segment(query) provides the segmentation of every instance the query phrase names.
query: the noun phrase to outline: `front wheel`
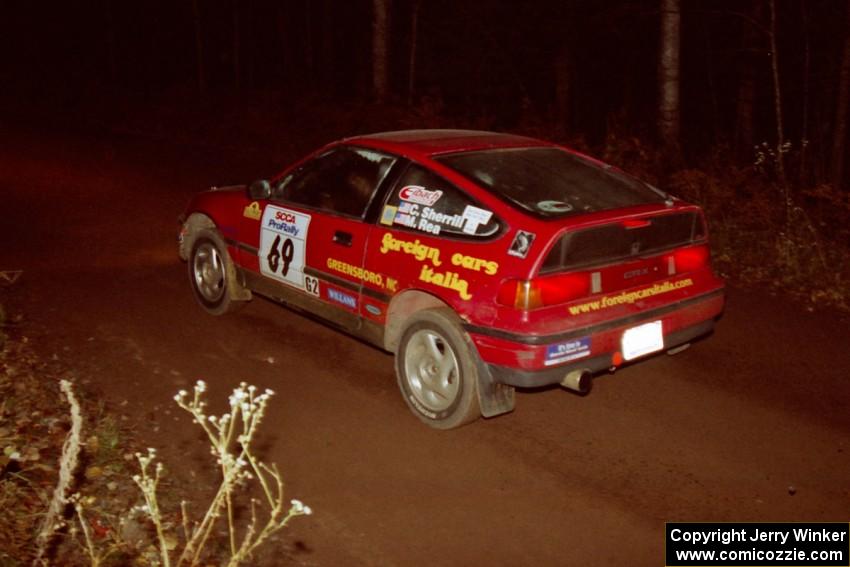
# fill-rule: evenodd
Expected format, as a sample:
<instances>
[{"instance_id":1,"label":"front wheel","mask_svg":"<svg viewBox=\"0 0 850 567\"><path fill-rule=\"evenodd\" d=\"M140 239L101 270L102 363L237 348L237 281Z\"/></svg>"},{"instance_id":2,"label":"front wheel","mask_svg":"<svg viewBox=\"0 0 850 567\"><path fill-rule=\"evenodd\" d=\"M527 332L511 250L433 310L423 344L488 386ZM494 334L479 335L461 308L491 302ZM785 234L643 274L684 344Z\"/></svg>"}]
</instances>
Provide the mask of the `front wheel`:
<instances>
[{"instance_id":1,"label":"front wheel","mask_svg":"<svg viewBox=\"0 0 850 567\"><path fill-rule=\"evenodd\" d=\"M232 274L233 267L225 245L217 234L208 230L203 230L195 240L189 259L188 266L190 282L195 296L200 305L211 314L220 315L234 310L245 303L234 298L234 290L230 290L231 284L235 279Z\"/></svg>"},{"instance_id":2,"label":"front wheel","mask_svg":"<svg viewBox=\"0 0 850 567\"><path fill-rule=\"evenodd\" d=\"M472 342L460 326L454 312L449 309L428 309L414 314L410 319L400 341L395 360L396 373L399 387L408 406L418 418L430 426L439 429L451 429L473 421L480 416L477 390L478 374L476 362L478 355Z\"/></svg>"}]
</instances>

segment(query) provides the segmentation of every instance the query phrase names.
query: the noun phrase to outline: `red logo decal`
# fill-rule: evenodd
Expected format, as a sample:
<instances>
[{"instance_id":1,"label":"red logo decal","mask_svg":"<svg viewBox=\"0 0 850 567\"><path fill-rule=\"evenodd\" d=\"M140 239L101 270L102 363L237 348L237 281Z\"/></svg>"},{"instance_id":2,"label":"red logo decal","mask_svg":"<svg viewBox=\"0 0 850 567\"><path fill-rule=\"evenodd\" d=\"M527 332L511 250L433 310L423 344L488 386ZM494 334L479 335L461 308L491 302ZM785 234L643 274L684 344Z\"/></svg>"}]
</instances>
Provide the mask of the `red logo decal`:
<instances>
[{"instance_id":1,"label":"red logo decal","mask_svg":"<svg viewBox=\"0 0 850 567\"><path fill-rule=\"evenodd\" d=\"M428 190L421 186L410 185L403 187L399 193L400 199L410 202L416 203L427 206L432 206L439 200L443 193L441 190Z\"/></svg>"},{"instance_id":2,"label":"red logo decal","mask_svg":"<svg viewBox=\"0 0 850 567\"><path fill-rule=\"evenodd\" d=\"M275 218L280 221L291 223L295 223L296 219L294 215L290 213L281 211L277 211L275 214Z\"/></svg>"}]
</instances>

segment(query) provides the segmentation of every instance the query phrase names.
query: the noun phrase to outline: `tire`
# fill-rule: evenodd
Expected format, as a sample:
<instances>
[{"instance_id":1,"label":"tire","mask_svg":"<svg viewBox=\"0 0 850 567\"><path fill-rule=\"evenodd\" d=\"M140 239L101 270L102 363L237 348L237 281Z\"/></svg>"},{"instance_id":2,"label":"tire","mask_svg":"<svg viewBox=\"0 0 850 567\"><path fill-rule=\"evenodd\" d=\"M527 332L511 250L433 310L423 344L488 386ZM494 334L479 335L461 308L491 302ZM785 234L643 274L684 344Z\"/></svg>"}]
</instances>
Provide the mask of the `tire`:
<instances>
[{"instance_id":1,"label":"tire","mask_svg":"<svg viewBox=\"0 0 850 567\"><path fill-rule=\"evenodd\" d=\"M403 397L409 408L422 421L435 429L452 429L476 420L480 415L477 389L478 381L477 361L478 354L468 335L461 328L458 319L452 310L443 308L420 311L411 316L401 337L395 358L396 377Z\"/></svg>"},{"instance_id":2,"label":"tire","mask_svg":"<svg viewBox=\"0 0 850 567\"><path fill-rule=\"evenodd\" d=\"M195 297L199 304L208 312L214 315L221 315L235 310L244 305L244 301L234 299L235 294L232 288L235 281L233 265L226 248L220 236L213 231L204 228L198 234L193 244L188 263L188 267L190 282Z\"/></svg>"}]
</instances>

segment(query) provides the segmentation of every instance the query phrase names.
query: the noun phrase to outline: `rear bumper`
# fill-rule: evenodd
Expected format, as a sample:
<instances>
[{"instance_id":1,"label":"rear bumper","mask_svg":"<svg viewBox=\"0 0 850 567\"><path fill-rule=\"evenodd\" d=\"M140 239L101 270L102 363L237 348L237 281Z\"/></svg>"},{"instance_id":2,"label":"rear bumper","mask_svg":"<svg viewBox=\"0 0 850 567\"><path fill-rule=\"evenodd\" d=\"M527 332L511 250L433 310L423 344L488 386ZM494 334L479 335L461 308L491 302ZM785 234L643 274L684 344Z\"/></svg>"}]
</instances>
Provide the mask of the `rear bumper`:
<instances>
[{"instance_id":1,"label":"rear bumper","mask_svg":"<svg viewBox=\"0 0 850 567\"><path fill-rule=\"evenodd\" d=\"M662 321L665 351L712 332L717 317L722 313L724 302L723 289L719 290L630 316L549 336L510 334L501 331L468 326L467 330L477 347L482 360L488 367L495 382L513 386L531 388L560 383L566 374L574 370L588 370L595 373L621 364L620 342L624 331L634 326L653 321Z\"/></svg>"},{"instance_id":2,"label":"rear bumper","mask_svg":"<svg viewBox=\"0 0 850 567\"><path fill-rule=\"evenodd\" d=\"M587 370L594 374L608 369L614 366L613 353L600 355L551 368L536 371L520 370L492 364L487 364L495 382L522 388L534 388L560 383L566 375L575 370ZM714 325L713 319L675 332L665 336L665 349L670 349L712 332Z\"/></svg>"}]
</instances>

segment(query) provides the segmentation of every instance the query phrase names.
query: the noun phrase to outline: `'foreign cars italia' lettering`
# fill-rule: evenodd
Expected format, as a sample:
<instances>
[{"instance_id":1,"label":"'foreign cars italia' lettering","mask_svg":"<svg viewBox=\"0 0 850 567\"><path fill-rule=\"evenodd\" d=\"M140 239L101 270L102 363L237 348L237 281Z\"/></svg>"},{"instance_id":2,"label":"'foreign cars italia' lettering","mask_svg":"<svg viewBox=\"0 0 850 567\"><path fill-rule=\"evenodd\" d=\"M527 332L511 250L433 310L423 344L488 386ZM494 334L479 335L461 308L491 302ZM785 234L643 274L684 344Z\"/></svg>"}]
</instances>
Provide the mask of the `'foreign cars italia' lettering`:
<instances>
[{"instance_id":1,"label":"'foreign cars italia' lettering","mask_svg":"<svg viewBox=\"0 0 850 567\"><path fill-rule=\"evenodd\" d=\"M468 291L468 282L460 278L458 273L449 271L443 272L437 272L426 265L423 265L420 274L419 280L435 285L457 291L462 299L467 300L472 297Z\"/></svg>"}]
</instances>

